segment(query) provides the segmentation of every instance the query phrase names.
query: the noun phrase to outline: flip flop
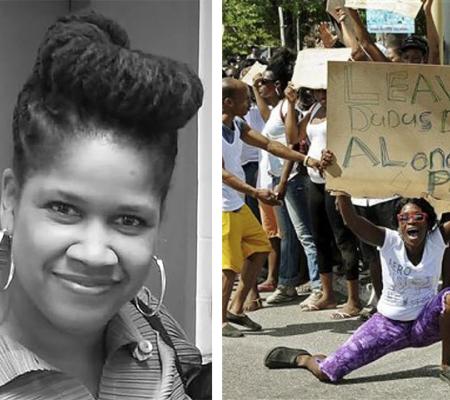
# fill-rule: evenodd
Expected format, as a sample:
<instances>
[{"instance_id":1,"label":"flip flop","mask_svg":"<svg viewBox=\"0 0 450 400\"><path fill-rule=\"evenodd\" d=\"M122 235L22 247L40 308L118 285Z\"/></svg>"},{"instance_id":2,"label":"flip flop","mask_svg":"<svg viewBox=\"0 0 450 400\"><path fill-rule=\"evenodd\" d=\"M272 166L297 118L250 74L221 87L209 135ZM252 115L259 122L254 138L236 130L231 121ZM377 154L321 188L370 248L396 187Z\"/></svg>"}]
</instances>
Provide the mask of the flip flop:
<instances>
[{"instance_id":1,"label":"flip flop","mask_svg":"<svg viewBox=\"0 0 450 400\"><path fill-rule=\"evenodd\" d=\"M258 292L274 292L277 286L276 284L268 282L263 282L257 286Z\"/></svg>"},{"instance_id":2,"label":"flip flop","mask_svg":"<svg viewBox=\"0 0 450 400\"><path fill-rule=\"evenodd\" d=\"M271 369L294 368L304 368L297 365L296 360L298 356L306 355L311 356L309 352L303 349L296 349L285 347L275 347L267 353L264 359L264 364L267 368Z\"/></svg>"},{"instance_id":3,"label":"flip flop","mask_svg":"<svg viewBox=\"0 0 450 400\"><path fill-rule=\"evenodd\" d=\"M353 318L359 316L359 312L355 314L351 314L346 312L340 311L338 311L331 314L330 317L333 320L341 320Z\"/></svg>"},{"instance_id":4,"label":"flip flop","mask_svg":"<svg viewBox=\"0 0 450 400\"><path fill-rule=\"evenodd\" d=\"M325 307L319 307L314 303L311 303L307 304L301 305L301 311L307 312L312 311L317 311L331 309L335 309L336 307L336 305L335 304L329 305Z\"/></svg>"}]
</instances>

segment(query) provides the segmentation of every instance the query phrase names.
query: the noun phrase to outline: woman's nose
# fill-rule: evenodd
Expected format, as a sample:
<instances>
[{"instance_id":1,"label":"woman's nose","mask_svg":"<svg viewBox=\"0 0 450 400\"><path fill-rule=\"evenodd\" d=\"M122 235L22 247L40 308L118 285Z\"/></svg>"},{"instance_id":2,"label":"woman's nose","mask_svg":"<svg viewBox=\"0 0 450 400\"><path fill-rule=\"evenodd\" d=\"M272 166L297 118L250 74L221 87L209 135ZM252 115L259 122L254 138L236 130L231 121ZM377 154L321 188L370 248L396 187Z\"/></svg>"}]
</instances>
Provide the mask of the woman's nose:
<instances>
[{"instance_id":1,"label":"woman's nose","mask_svg":"<svg viewBox=\"0 0 450 400\"><path fill-rule=\"evenodd\" d=\"M110 244L110 235L106 228L97 223L98 224L92 224L82 231L82 237L78 238L66 251L67 256L84 264L89 266L98 267L118 264L118 257Z\"/></svg>"}]
</instances>

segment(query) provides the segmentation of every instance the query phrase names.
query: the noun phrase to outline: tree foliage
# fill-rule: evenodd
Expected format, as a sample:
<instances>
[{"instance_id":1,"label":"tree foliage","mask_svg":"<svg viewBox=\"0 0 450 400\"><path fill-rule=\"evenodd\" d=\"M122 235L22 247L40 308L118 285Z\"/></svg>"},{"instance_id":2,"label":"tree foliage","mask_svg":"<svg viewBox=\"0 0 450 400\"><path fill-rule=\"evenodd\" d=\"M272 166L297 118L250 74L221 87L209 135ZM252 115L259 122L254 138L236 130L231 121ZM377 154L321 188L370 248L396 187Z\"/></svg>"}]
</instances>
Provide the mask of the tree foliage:
<instances>
[{"instance_id":1,"label":"tree foliage","mask_svg":"<svg viewBox=\"0 0 450 400\"><path fill-rule=\"evenodd\" d=\"M244 55L248 54L252 45L256 45L260 47L276 47L281 46L278 7L283 7L286 46L292 49L296 49L296 17L300 17L300 38L304 38L314 24L327 18L325 10L326 0L223 0L223 55L225 59L232 55L240 54Z\"/></svg>"},{"instance_id":2,"label":"tree foliage","mask_svg":"<svg viewBox=\"0 0 450 400\"><path fill-rule=\"evenodd\" d=\"M224 60L231 56L239 54L243 56L247 55L250 51L251 46L255 45L259 47L281 47L278 7L283 7L286 46L296 51L297 34L296 29L296 19L299 18L300 38L301 48L304 39L319 22L330 20L326 11L326 0L223 0L223 39L222 43ZM416 33L425 34L423 11L416 18Z\"/></svg>"}]
</instances>

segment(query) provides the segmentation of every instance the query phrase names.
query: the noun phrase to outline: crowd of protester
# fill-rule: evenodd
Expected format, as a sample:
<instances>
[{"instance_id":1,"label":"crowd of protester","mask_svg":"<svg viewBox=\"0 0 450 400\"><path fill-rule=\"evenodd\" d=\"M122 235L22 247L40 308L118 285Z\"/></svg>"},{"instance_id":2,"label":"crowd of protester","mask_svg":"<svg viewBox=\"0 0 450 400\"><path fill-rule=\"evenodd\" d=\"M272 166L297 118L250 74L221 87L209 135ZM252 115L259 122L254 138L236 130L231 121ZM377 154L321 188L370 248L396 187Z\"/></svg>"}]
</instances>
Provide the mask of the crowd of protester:
<instances>
[{"instance_id":1,"label":"crowd of protester","mask_svg":"<svg viewBox=\"0 0 450 400\"><path fill-rule=\"evenodd\" d=\"M261 330L261 326L246 314L265 306L259 293L270 292L264 302L271 304L290 302L301 296L300 311L307 312L329 309L331 319L358 318L367 322L331 357L313 356L304 350L278 347L267 355L265 363L268 368L304 367L323 381L337 381L349 372L390 352L411 346L419 347L443 340L442 376L449 381L450 345L450 304L449 253L446 244L450 238L450 224L437 220L432 208L425 199L405 199L398 196L380 199L351 197L345 193L330 193L325 190L325 170L333 154L326 149L327 125L327 90L315 88L295 88L290 84L296 57L295 53L285 48L278 49L269 60L260 59L257 48L252 48L250 56L229 60L223 71L223 116L222 120L223 166L223 318L222 335L228 337L243 337L245 332L234 325L239 325L251 330ZM340 31L339 36L327 22L317 26L318 39L307 37L308 47L317 46L327 48L352 47L350 61L391 62L430 64L440 64L439 37L431 11L433 0L422 0L426 23L426 37L389 35L384 43L376 43L369 34L356 9L337 9L336 25ZM406 256L413 265L432 264L429 268L436 277L429 289L428 297L417 307L412 311L405 305L405 310L393 312L383 287L389 280L385 259L393 244L403 245ZM335 272L346 276L347 300L339 307L333 286ZM373 290L371 304L365 307L359 298L362 273L370 278ZM240 80L256 61L267 64L265 71L255 76L251 88ZM423 261L425 249L433 240L439 255ZM346 19L352 19L353 32L347 29ZM230 301L235 280L239 275L239 283ZM414 229L414 238L408 241L411 225ZM413 241L420 237L419 246Z\"/></svg>"}]
</instances>

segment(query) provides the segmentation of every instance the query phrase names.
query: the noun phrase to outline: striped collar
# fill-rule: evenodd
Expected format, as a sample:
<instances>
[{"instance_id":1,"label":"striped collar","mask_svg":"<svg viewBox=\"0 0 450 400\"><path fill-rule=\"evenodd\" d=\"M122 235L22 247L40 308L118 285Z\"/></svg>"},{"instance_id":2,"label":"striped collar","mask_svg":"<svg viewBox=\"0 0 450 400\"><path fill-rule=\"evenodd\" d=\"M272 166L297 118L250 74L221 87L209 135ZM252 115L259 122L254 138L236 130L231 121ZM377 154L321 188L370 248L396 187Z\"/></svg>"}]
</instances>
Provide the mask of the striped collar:
<instances>
[{"instance_id":1,"label":"striped collar","mask_svg":"<svg viewBox=\"0 0 450 400\"><path fill-rule=\"evenodd\" d=\"M99 388L98 400L123 399L185 399L184 388L175 366L175 352L161 340L158 333L152 328L131 303L127 303L109 323L106 331L105 346L107 355ZM80 382L60 371L8 336L1 336L0 341L0 395L8 393L8 399L33 399L37 397L50 400L63 398L69 400L90 400L95 399Z\"/></svg>"}]
</instances>

